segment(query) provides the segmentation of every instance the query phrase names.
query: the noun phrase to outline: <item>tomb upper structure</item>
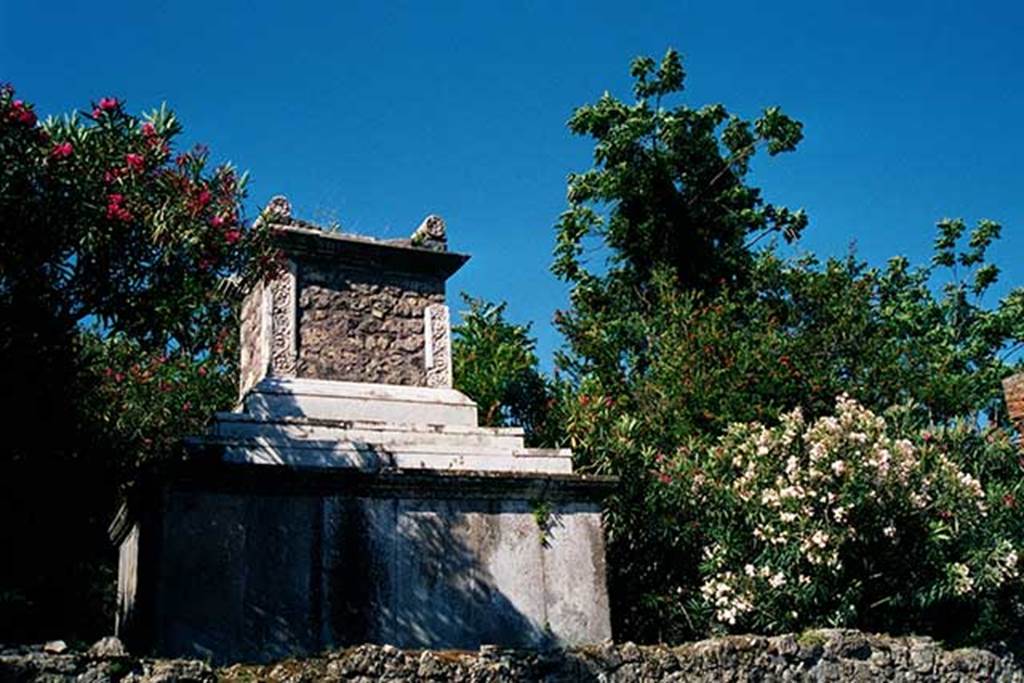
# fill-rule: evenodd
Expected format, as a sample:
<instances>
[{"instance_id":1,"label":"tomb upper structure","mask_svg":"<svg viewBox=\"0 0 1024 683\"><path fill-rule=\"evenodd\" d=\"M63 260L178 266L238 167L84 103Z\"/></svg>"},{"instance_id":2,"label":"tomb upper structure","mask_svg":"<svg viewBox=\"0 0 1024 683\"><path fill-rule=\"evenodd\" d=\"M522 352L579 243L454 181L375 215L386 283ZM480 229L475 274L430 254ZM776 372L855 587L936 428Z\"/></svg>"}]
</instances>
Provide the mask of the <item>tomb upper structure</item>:
<instances>
[{"instance_id":1,"label":"tomb upper structure","mask_svg":"<svg viewBox=\"0 0 1024 683\"><path fill-rule=\"evenodd\" d=\"M571 474L570 450L526 448L521 427L479 427L476 403L453 387L450 318L445 296L446 281L468 260L468 256L448 251L444 220L431 215L406 239L381 240L322 229L292 216L287 200L278 196L270 203L260 219L269 222L284 265L273 278L257 286L244 300L241 319L241 400L235 412L217 414L208 434L196 441L203 446L217 446L226 462L321 467L502 471Z\"/></svg>"},{"instance_id":2,"label":"tomb upper structure","mask_svg":"<svg viewBox=\"0 0 1024 683\"><path fill-rule=\"evenodd\" d=\"M261 218L271 224L284 264L277 276L255 288L243 302L241 330L241 391L243 395L265 377L313 379L444 388L452 385L449 314L445 301L445 283L470 257L448 251L444 220L430 215L408 239L381 240L322 229L292 217L287 200L278 196L269 205Z\"/></svg>"}]
</instances>

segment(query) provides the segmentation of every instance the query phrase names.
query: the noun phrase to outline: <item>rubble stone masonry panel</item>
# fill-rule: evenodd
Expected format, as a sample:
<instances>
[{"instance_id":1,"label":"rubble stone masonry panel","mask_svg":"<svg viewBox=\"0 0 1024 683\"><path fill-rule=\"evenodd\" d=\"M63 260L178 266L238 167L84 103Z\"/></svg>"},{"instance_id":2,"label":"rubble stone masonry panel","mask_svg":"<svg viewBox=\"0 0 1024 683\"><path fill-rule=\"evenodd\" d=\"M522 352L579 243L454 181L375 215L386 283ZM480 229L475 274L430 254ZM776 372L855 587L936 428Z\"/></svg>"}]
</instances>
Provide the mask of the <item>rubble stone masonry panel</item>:
<instances>
[{"instance_id":1,"label":"rubble stone masonry panel","mask_svg":"<svg viewBox=\"0 0 1024 683\"><path fill-rule=\"evenodd\" d=\"M297 288L298 344L297 377L421 386L428 384L424 355L424 309L430 304L444 304L444 281L439 278L406 278L399 274L350 268L340 269L333 262L311 259L302 262L299 268Z\"/></svg>"}]
</instances>

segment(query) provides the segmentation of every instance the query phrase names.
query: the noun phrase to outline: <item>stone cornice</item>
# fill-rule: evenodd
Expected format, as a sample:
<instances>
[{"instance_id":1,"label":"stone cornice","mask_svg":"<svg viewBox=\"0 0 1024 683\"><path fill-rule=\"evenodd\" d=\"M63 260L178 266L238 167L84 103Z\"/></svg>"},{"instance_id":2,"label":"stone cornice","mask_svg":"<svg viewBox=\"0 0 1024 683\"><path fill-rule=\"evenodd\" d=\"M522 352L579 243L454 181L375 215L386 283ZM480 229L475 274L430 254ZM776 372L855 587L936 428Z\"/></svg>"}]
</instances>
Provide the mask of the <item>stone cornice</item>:
<instances>
[{"instance_id":1,"label":"stone cornice","mask_svg":"<svg viewBox=\"0 0 1024 683\"><path fill-rule=\"evenodd\" d=\"M470 259L469 255L414 246L407 240L383 241L365 237L294 225L272 224L275 243L288 255L309 255L342 259L365 269L433 275L447 279L462 267Z\"/></svg>"}]
</instances>

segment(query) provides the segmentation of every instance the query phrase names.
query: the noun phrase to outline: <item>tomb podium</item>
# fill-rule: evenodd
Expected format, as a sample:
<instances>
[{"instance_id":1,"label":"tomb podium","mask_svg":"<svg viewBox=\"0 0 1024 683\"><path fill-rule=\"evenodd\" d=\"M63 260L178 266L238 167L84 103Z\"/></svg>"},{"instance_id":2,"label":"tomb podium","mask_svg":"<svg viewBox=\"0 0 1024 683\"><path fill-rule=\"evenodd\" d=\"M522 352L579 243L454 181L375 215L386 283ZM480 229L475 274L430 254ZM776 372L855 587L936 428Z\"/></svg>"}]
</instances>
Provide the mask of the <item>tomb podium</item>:
<instances>
[{"instance_id":1,"label":"tomb podium","mask_svg":"<svg viewBox=\"0 0 1024 683\"><path fill-rule=\"evenodd\" d=\"M600 503L615 480L574 474L569 450L526 448L521 428L477 426L477 405L452 387L450 315L445 302L445 283L469 258L448 250L444 221L432 215L407 239L381 240L324 230L292 217L286 199L275 198L264 213L286 265L247 294L241 309L240 398L235 411L215 414L207 433L187 441L188 460L142 476L111 526L111 536L119 548L117 632L132 650L159 655L201 657L217 661L265 661L363 643L389 644L404 648L553 647L598 643L610 638Z\"/></svg>"}]
</instances>

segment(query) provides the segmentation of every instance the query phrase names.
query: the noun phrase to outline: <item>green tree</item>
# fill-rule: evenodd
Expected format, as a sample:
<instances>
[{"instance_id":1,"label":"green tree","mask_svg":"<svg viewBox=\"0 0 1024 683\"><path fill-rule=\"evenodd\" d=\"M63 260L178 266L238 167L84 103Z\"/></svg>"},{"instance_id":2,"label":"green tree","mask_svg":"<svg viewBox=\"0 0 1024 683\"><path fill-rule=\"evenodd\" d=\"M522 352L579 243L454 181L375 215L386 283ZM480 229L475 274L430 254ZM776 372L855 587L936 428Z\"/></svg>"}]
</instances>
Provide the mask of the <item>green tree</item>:
<instances>
[{"instance_id":1,"label":"green tree","mask_svg":"<svg viewBox=\"0 0 1024 683\"><path fill-rule=\"evenodd\" d=\"M772 106L754 121L742 119L718 104L694 109L684 104L666 109L668 101L683 90L684 72L678 53L670 49L659 65L646 56L632 62L635 101L628 104L607 93L596 103L578 108L568 122L572 133L594 139L594 168L570 176L568 187L569 206L558 221L554 273L572 285L572 310L558 321L570 350L559 359L562 367L599 374L607 382L618 380L646 363L648 344L634 321L650 312L652 282L660 270L680 288L712 292L724 286L744 283L751 264L751 245L772 232L793 241L807 224L805 213L765 202L759 189L746 182L751 162L760 148L773 155L794 149L802 137L802 125ZM609 258L596 270L588 268L582 256L595 245Z\"/></svg>"},{"instance_id":2,"label":"green tree","mask_svg":"<svg viewBox=\"0 0 1024 683\"><path fill-rule=\"evenodd\" d=\"M700 556L709 543L709 524L733 534L736 530L697 504L685 481L667 487L673 471L696 473L731 424L756 421L770 425L796 407L810 420L831 413L837 396L846 392L879 415L894 405L909 406L920 430L964 425L980 441L983 428L1006 427L999 381L1020 366L1013 355L1024 339L1024 290L1016 289L996 303L985 300L999 272L987 256L1001 229L995 222L981 220L971 232L961 220L942 220L933 263L915 268L904 258L894 258L883 268L873 268L856 259L781 258L773 248L780 238L793 239L807 222L803 214L763 204L760 192L742 182L754 149L762 143L770 153L791 149L799 139L799 125L772 108L754 125L727 120L720 106L665 111L647 100L679 89L682 71L671 51L655 74L651 60L635 61L637 103L627 106L609 96L574 113L569 129L595 138L595 169L569 178L569 208L559 223L554 272L573 284L570 310L557 318L568 346L557 362L572 384L561 389L555 410L580 471L617 475L621 482L606 508L613 620L618 636L641 640L672 640L705 635L713 624L700 609L698 590L709 578ZM937 622L899 620L911 612L854 610L841 619L823 612L801 613L801 624L828 624L937 631ZM994 468L984 480L993 492L1020 492L1022 467L1015 459ZM974 611L950 637L979 638L998 632L997 621ZM587 271L582 257L594 243L606 260ZM1024 546L1019 524L1003 534L1021 552ZM949 455L973 473L972 449ZM870 572L848 574L846 588L869 579ZM921 594L923 584L899 586L899 595ZM982 460L1006 459L1005 449L984 452ZM753 133L738 142L736 129ZM1020 583L1010 581L1006 590L1020 591ZM912 571L900 580L917 581Z\"/></svg>"},{"instance_id":3,"label":"green tree","mask_svg":"<svg viewBox=\"0 0 1024 683\"><path fill-rule=\"evenodd\" d=\"M521 426L531 441L544 441L549 403L552 399L548 383L539 370L535 352L536 340L530 336L530 326L516 325L505 320L506 303L494 304L462 294L468 309L462 313L462 322L453 327L453 370L455 386L475 400L481 410L480 423L487 426Z\"/></svg>"},{"instance_id":4,"label":"green tree","mask_svg":"<svg viewBox=\"0 0 1024 683\"><path fill-rule=\"evenodd\" d=\"M199 429L207 411L228 401L234 392L234 307L239 292L274 267L275 259L265 228L245 229L240 210L246 178L227 165L210 170L205 148L174 154L173 147L182 127L166 108L139 119L127 113L121 101L103 97L87 112L38 122L32 105L16 98L12 86L0 88L0 380L11 394L4 448L0 540L7 558L0 571L0 639L49 637L55 635L90 637L110 630L109 599L113 589L112 552L105 535L118 491L142 461L171 457L176 436Z\"/></svg>"}]
</instances>

